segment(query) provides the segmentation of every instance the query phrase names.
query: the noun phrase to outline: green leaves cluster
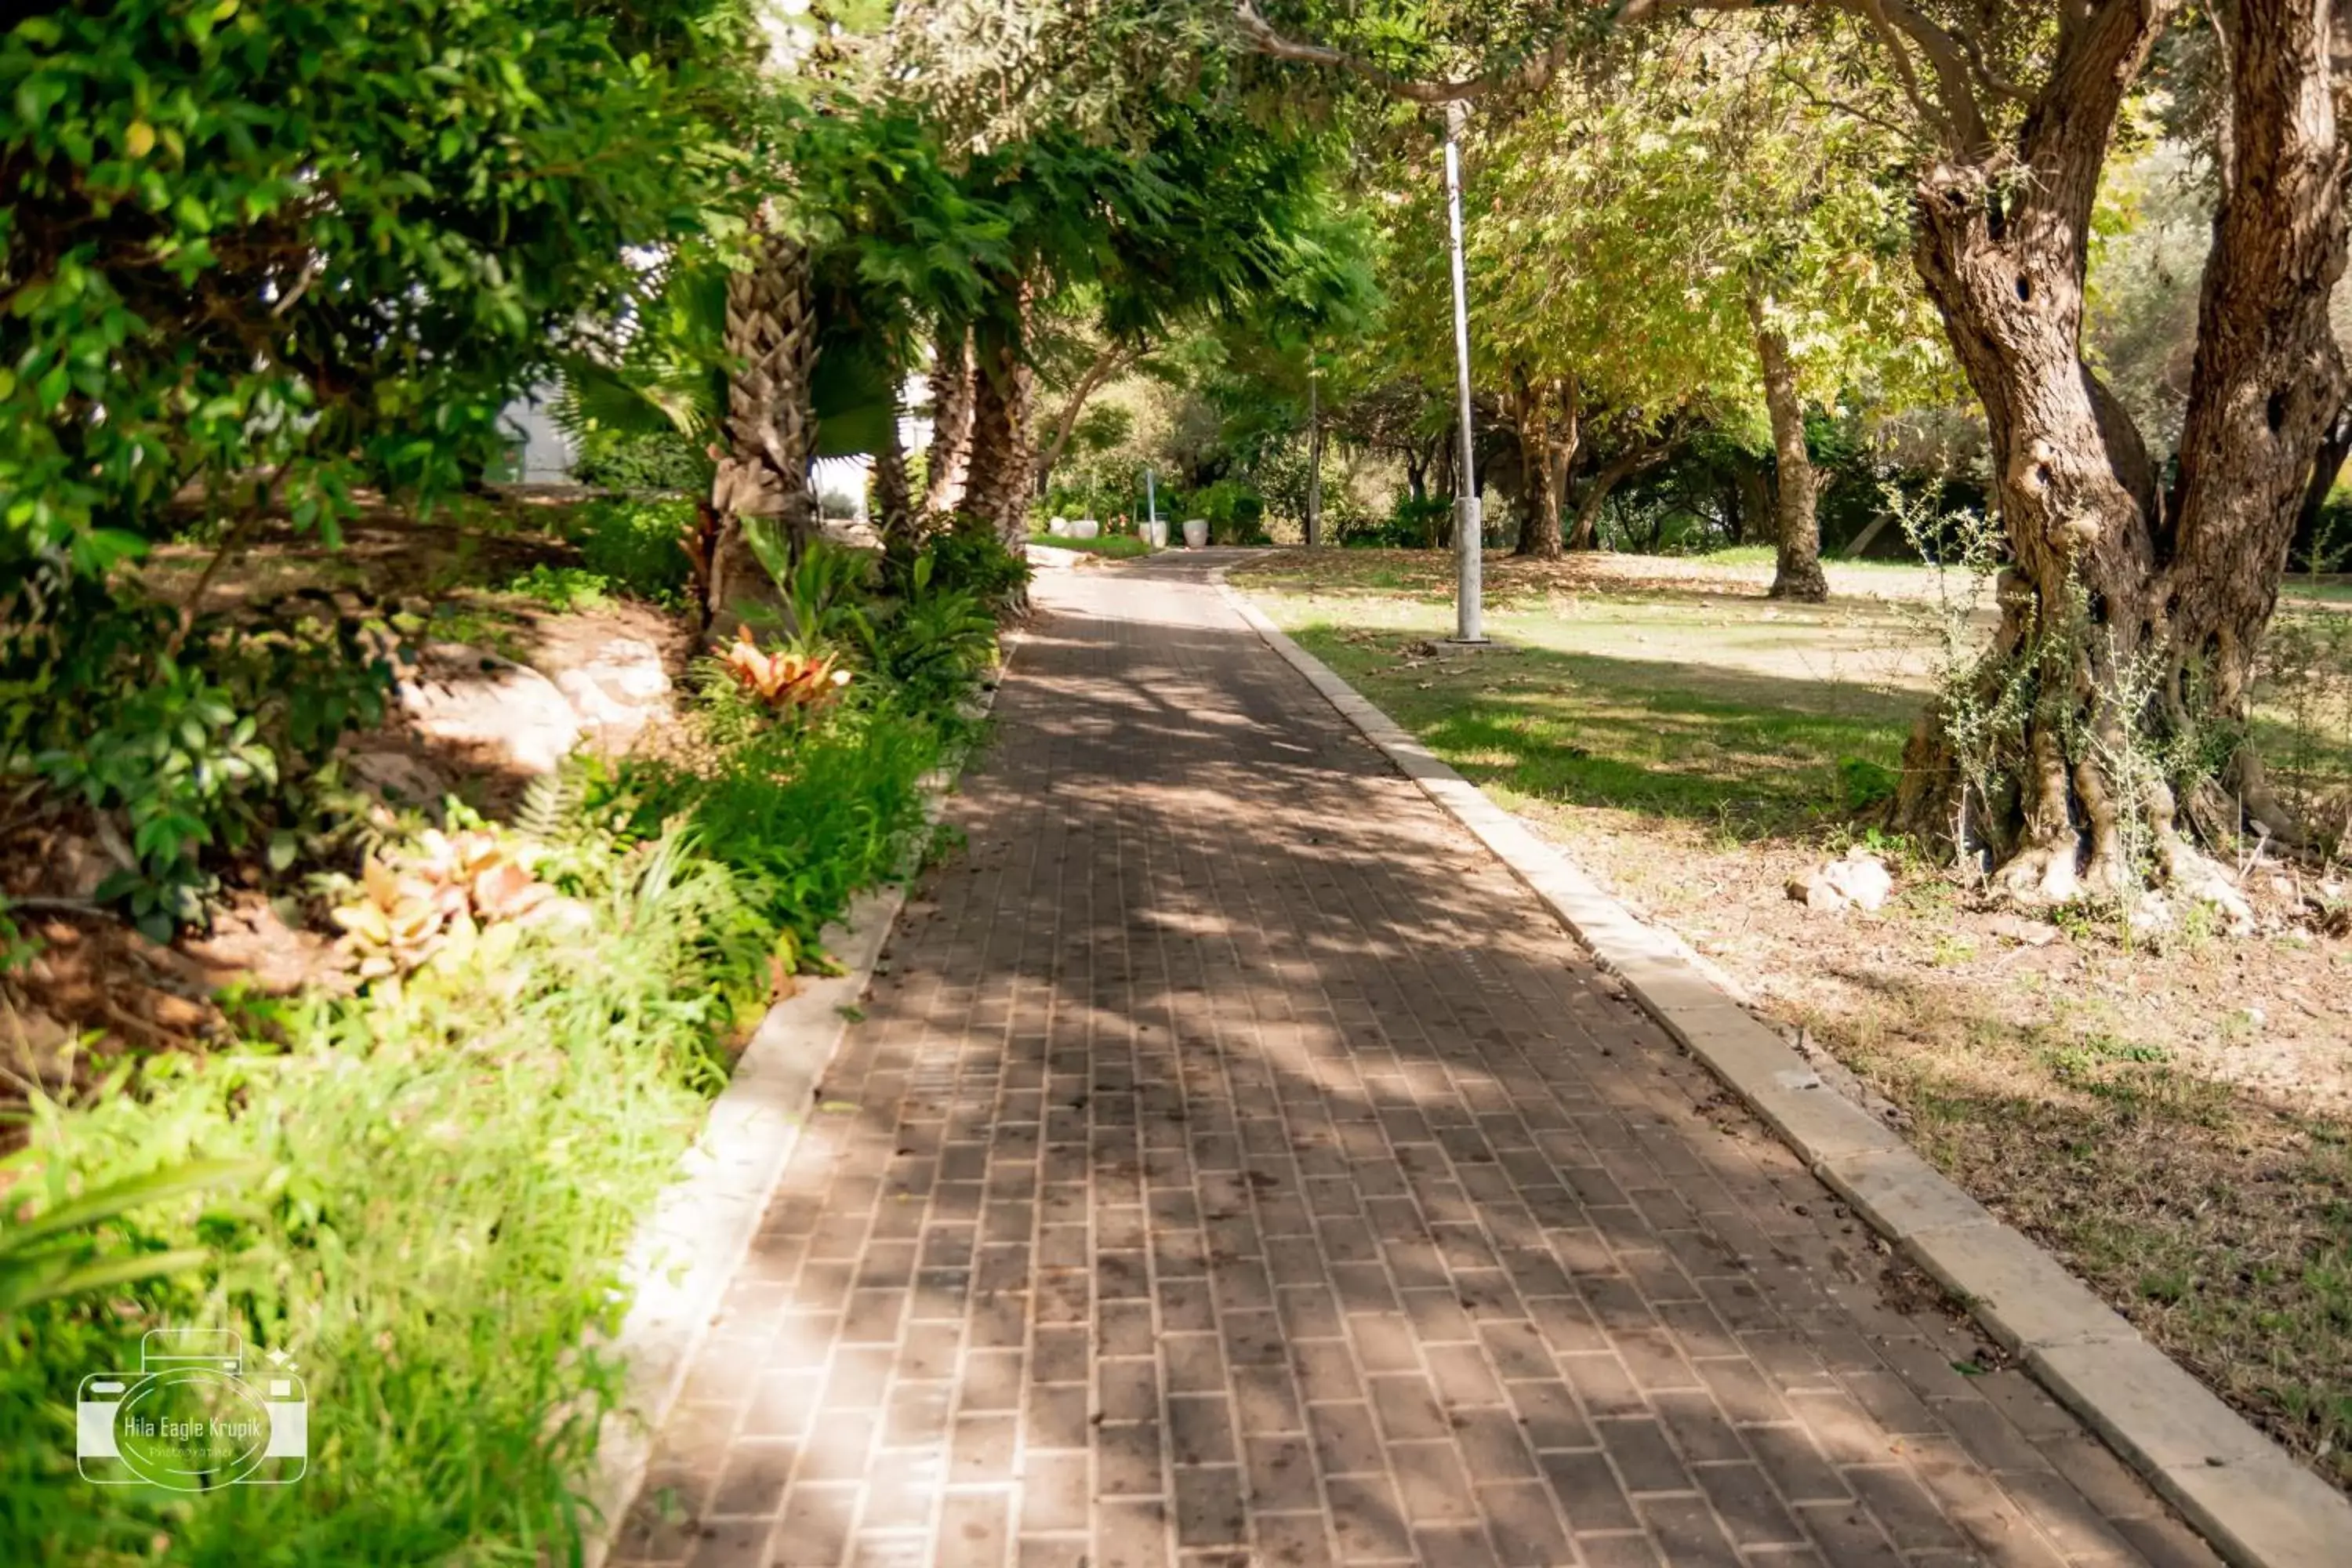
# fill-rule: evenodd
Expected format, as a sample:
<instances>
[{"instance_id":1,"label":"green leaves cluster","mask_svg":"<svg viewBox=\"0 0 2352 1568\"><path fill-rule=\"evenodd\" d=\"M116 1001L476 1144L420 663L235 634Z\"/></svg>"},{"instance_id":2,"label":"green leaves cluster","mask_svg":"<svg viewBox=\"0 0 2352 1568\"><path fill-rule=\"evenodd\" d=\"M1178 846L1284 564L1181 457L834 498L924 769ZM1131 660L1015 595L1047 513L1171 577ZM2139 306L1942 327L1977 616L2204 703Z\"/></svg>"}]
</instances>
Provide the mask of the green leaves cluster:
<instances>
[{"instance_id":1,"label":"green leaves cluster","mask_svg":"<svg viewBox=\"0 0 2352 1568\"><path fill-rule=\"evenodd\" d=\"M36 11L0 35L0 189L9 193L0 213L0 569L101 570L152 530L159 508L185 487L218 511L241 474L278 476L296 524L331 531L362 481L436 492L500 449L499 408L550 369L587 320L621 311L642 288L628 249L726 225L718 183L731 163L691 53L624 54L625 38L717 15L699 0L589 8L540 0L115 0Z\"/></svg>"}]
</instances>

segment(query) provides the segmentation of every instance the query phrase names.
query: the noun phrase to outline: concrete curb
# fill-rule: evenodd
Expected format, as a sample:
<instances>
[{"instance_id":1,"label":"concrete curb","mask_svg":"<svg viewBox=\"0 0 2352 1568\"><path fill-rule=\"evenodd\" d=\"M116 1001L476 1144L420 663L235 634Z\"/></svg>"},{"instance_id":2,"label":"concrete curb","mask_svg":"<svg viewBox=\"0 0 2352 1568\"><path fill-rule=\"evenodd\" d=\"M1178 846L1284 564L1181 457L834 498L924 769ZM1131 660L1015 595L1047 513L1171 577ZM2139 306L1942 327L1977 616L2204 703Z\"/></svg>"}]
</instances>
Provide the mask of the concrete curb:
<instances>
[{"instance_id":1,"label":"concrete curb","mask_svg":"<svg viewBox=\"0 0 2352 1568\"><path fill-rule=\"evenodd\" d=\"M2352 1502L2293 1458L2137 1332L2050 1256L1934 1170L1895 1131L1832 1089L1795 1049L1732 1000L1697 967L1680 941L1637 920L1563 854L1488 798L1274 625L1217 567L1210 579L1247 624L1402 771L1491 850L1628 989L1643 1008L1764 1119L1823 1181L1916 1264L1966 1304L1983 1328L2133 1466L2237 1568L2342 1568L2352 1562Z\"/></svg>"},{"instance_id":2,"label":"concrete curb","mask_svg":"<svg viewBox=\"0 0 2352 1568\"><path fill-rule=\"evenodd\" d=\"M824 928L824 942L844 973L810 980L768 1010L740 1058L729 1083L710 1107L703 1133L683 1160L684 1173L663 1191L633 1240L624 1266L624 1282L635 1300L616 1338L598 1349L627 1363L624 1396L600 1425L595 1467L583 1495L592 1523L583 1535L583 1568L601 1568L646 1474L656 1438L671 1414L730 1281L750 1252L758 1226L810 1110L813 1094L850 1026L845 1009L864 997L908 892L903 879L855 898L843 921ZM961 761L926 780L927 816L935 824L961 768ZM982 692L975 716L992 712L997 688ZM1019 637L1009 632L1003 638L1004 674Z\"/></svg>"}]
</instances>

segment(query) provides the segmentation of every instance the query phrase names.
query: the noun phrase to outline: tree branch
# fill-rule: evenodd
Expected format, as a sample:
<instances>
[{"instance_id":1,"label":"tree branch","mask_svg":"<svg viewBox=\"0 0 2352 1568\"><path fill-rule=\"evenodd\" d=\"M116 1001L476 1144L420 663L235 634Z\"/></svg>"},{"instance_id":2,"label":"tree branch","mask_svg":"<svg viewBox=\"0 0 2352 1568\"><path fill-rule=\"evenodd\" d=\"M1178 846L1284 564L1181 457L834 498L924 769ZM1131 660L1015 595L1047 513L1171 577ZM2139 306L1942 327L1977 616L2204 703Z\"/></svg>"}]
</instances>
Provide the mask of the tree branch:
<instances>
[{"instance_id":1,"label":"tree branch","mask_svg":"<svg viewBox=\"0 0 2352 1568\"><path fill-rule=\"evenodd\" d=\"M1258 9L1256 0L1234 0L1234 21L1243 39L1253 51L1272 58L1335 69L1358 78L1397 99L1425 104L1465 102L1499 91L1538 89L1550 83L1567 59L1570 40L1564 31L1544 52L1511 67L1457 79L1426 79L1403 77L1344 50L1294 39L1276 30ZM1650 0L1632 0L1627 12L1652 10Z\"/></svg>"},{"instance_id":2,"label":"tree branch","mask_svg":"<svg viewBox=\"0 0 2352 1568\"><path fill-rule=\"evenodd\" d=\"M1103 348L1072 390L1058 417L1055 437L1037 461L1038 485L1042 487L1068 445L1086 400L1109 375L1149 353L1148 345L1128 343L1115 340Z\"/></svg>"}]
</instances>

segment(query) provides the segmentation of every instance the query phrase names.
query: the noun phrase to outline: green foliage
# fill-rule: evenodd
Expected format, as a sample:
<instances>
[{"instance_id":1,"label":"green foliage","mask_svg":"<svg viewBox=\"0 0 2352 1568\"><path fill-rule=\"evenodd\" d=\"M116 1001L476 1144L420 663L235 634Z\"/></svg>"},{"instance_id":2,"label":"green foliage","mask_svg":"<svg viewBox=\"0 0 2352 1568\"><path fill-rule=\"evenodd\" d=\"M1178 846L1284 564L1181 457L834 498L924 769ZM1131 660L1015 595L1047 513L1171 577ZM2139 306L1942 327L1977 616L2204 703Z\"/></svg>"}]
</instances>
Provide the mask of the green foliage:
<instances>
[{"instance_id":1,"label":"green foliage","mask_svg":"<svg viewBox=\"0 0 2352 1568\"><path fill-rule=\"evenodd\" d=\"M97 889L101 900L120 900L151 936L196 919L221 858L266 845L272 864L282 870L327 824L322 813L332 775L320 773L345 730L380 721L392 678L383 626L353 619L306 595L236 615L201 615L183 630L179 613L133 595L38 574L0 602L0 777L29 783L51 806L86 808L130 862Z\"/></svg>"},{"instance_id":2,"label":"green foliage","mask_svg":"<svg viewBox=\"0 0 2352 1568\"><path fill-rule=\"evenodd\" d=\"M939 557L929 551L915 559L901 598L867 635L874 668L899 687L909 702L929 710L949 710L967 695L996 657L996 620L978 592L968 586L943 585L936 580Z\"/></svg>"},{"instance_id":3,"label":"green foliage","mask_svg":"<svg viewBox=\"0 0 2352 1568\"><path fill-rule=\"evenodd\" d=\"M609 604L613 583L603 574L580 567L553 566L541 562L507 585L507 591L526 597L556 613L599 609Z\"/></svg>"},{"instance_id":4,"label":"green foliage","mask_svg":"<svg viewBox=\"0 0 2352 1568\"><path fill-rule=\"evenodd\" d=\"M704 446L672 429L625 432L595 426L570 433L575 451L571 471L581 483L625 492L707 492L716 468Z\"/></svg>"},{"instance_id":5,"label":"green foliage","mask_svg":"<svg viewBox=\"0 0 2352 1568\"><path fill-rule=\"evenodd\" d=\"M617 499L591 502L567 510L557 527L562 537L579 548L584 569L634 595L658 603L680 602L690 585L693 569L681 542L697 521L693 501L642 499Z\"/></svg>"},{"instance_id":6,"label":"green foliage","mask_svg":"<svg viewBox=\"0 0 2352 1568\"><path fill-rule=\"evenodd\" d=\"M1901 776L1894 770L1864 758L1846 757L1839 759L1837 771L1845 803L1849 809L1859 813L1882 805L1895 798Z\"/></svg>"},{"instance_id":7,"label":"green foliage","mask_svg":"<svg viewBox=\"0 0 2352 1568\"><path fill-rule=\"evenodd\" d=\"M84 1295L202 1268L213 1256L205 1247L122 1248L108 1234L134 1211L165 1204L203 1190L247 1182L259 1175L263 1168L254 1162L198 1161L171 1165L50 1204L36 1215L0 1216L0 1325L11 1313L43 1303ZM5 1163L13 1175L22 1175L32 1163L22 1151Z\"/></svg>"},{"instance_id":8,"label":"green foliage","mask_svg":"<svg viewBox=\"0 0 2352 1568\"><path fill-rule=\"evenodd\" d=\"M782 650L806 658L815 658L856 645L865 637L866 593L877 574L874 559L869 553L815 540L803 548L797 561L788 560L780 542L764 530L747 528L746 534L780 590L783 602L782 626L766 629L781 633ZM767 619L770 612L755 607L751 616L755 621Z\"/></svg>"},{"instance_id":9,"label":"green foliage","mask_svg":"<svg viewBox=\"0 0 2352 1568\"><path fill-rule=\"evenodd\" d=\"M942 759L947 738L939 725L897 701L834 709L823 724L803 730L772 724L751 728L720 770L708 779L658 764L632 769L616 807L634 832L648 833L674 816L690 812L700 842L756 885L761 917L793 933L803 951L817 951L822 927L845 911L854 892L896 874L926 826L920 782ZM591 808L615 810L610 799Z\"/></svg>"},{"instance_id":10,"label":"green foliage","mask_svg":"<svg viewBox=\"0 0 2352 1568\"><path fill-rule=\"evenodd\" d=\"M692 1138L731 1042L761 1011L777 962L792 966L859 889L900 873L929 835L920 781L940 763L950 731L896 700L837 710L808 729L770 728L699 775L667 766L585 764L527 799L522 818L541 840L535 870L592 912L588 921L525 926L490 985L478 969L428 967L352 997L310 996L258 1014L274 1040L124 1066L71 1106L36 1099L10 1205L43 1216L0 1231L0 1284L17 1302L0 1317L0 1414L22 1436L0 1460L0 1559L112 1563L121 1543L169 1537L173 1561L204 1565L250 1561L255 1541L291 1542L300 1562L568 1561L583 1525L576 1500L602 1416L621 1395L621 1368L581 1343L616 1326L626 1302L616 1267L626 1240ZM279 1348L296 1358L310 1396L310 1468L299 1487L234 1487L200 1500L75 1482L71 1413L79 1379L137 1365L141 1333L160 1326L234 1329L255 1354ZM254 1177L196 1190L206 1172Z\"/></svg>"},{"instance_id":11,"label":"green foliage","mask_svg":"<svg viewBox=\"0 0 2352 1568\"><path fill-rule=\"evenodd\" d=\"M884 557L884 582L892 592L904 592L910 585L923 558L931 561L927 586L935 591L966 590L986 608L1000 615L1018 604L1024 595L1032 571L1025 558L1010 551L985 520L960 514L947 529L930 537L920 555L899 553Z\"/></svg>"},{"instance_id":12,"label":"green foliage","mask_svg":"<svg viewBox=\"0 0 2352 1568\"><path fill-rule=\"evenodd\" d=\"M1451 531L1452 501L1434 496L1417 500L1408 495L1399 497L1386 519L1373 519L1368 514L1360 515L1335 535L1343 546L1360 548L1438 548Z\"/></svg>"},{"instance_id":13,"label":"green foliage","mask_svg":"<svg viewBox=\"0 0 2352 1568\"><path fill-rule=\"evenodd\" d=\"M280 473L295 523L331 531L359 480L446 491L503 451L500 407L548 373L593 320L619 315L644 286L625 250L709 227L723 159L686 82L702 68L695 49L725 53L738 36L714 4L649 4L614 13L541 0L261 0L194 7L160 0L111 0L25 16L0 37L0 162L9 202L0 215L11 307L0 328L0 567L37 556L89 574L133 545L160 502L194 479L218 505L239 473ZM631 36L667 38L658 56L625 54Z\"/></svg>"}]
</instances>

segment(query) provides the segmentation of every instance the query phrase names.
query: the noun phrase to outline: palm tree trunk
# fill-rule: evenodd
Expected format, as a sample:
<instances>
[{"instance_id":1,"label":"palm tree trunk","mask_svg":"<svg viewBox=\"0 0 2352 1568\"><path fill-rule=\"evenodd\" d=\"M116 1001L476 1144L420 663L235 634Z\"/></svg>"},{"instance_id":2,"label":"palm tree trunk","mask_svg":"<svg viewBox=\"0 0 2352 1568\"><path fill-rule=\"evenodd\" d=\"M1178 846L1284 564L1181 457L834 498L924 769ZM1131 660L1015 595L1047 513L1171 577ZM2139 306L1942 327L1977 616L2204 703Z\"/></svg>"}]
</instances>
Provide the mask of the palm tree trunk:
<instances>
[{"instance_id":1,"label":"palm tree trunk","mask_svg":"<svg viewBox=\"0 0 2352 1568\"><path fill-rule=\"evenodd\" d=\"M938 336L929 381L933 412L923 510L926 514L951 513L962 508L967 483L972 426L974 378L971 329L961 326L942 329Z\"/></svg>"},{"instance_id":2,"label":"palm tree trunk","mask_svg":"<svg viewBox=\"0 0 2352 1568\"><path fill-rule=\"evenodd\" d=\"M794 552L814 531L817 506L808 480L816 432L809 392L818 343L807 247L796 240L772 234L761 237L752 268L729 278L725 344L732 365L724 429L727 449L713 479L712 503L720 522L710 550L704 609L706 624L714 636L729 636L748 618L782 612L781 594L752 546L751 531L760 531Z\"/></svg>"},{"instance_id":3,"label":"palm tree trunk","mask_svg":"<svg viewBox=\"0 0 2352 1568\"><path fill-rule=\"evenodd\" d=\"M976 371L973 386L968 488L964 510L986 520L1009 547L1019 551L1024 539L1027 507L1034 492L1035 468L1031 447L1030 417L1034 397L1034 374L1024 353L1029 301L1024 287L1014 314L974 328L973 344Z\"/></svg>"},{"instance_id":4,"label":"palm tree trunk","mask_svg":"<svg viewBox=\"0 0 2352 1568\"><path fill-rule=\"evenodd\" d=\"M874 483L877 528L887 551L911 550L919 543L919 521L911 498L906 455L899 429L898 397L894 395L882 449L875 456Z\"/></svg>"}]
</instances>

